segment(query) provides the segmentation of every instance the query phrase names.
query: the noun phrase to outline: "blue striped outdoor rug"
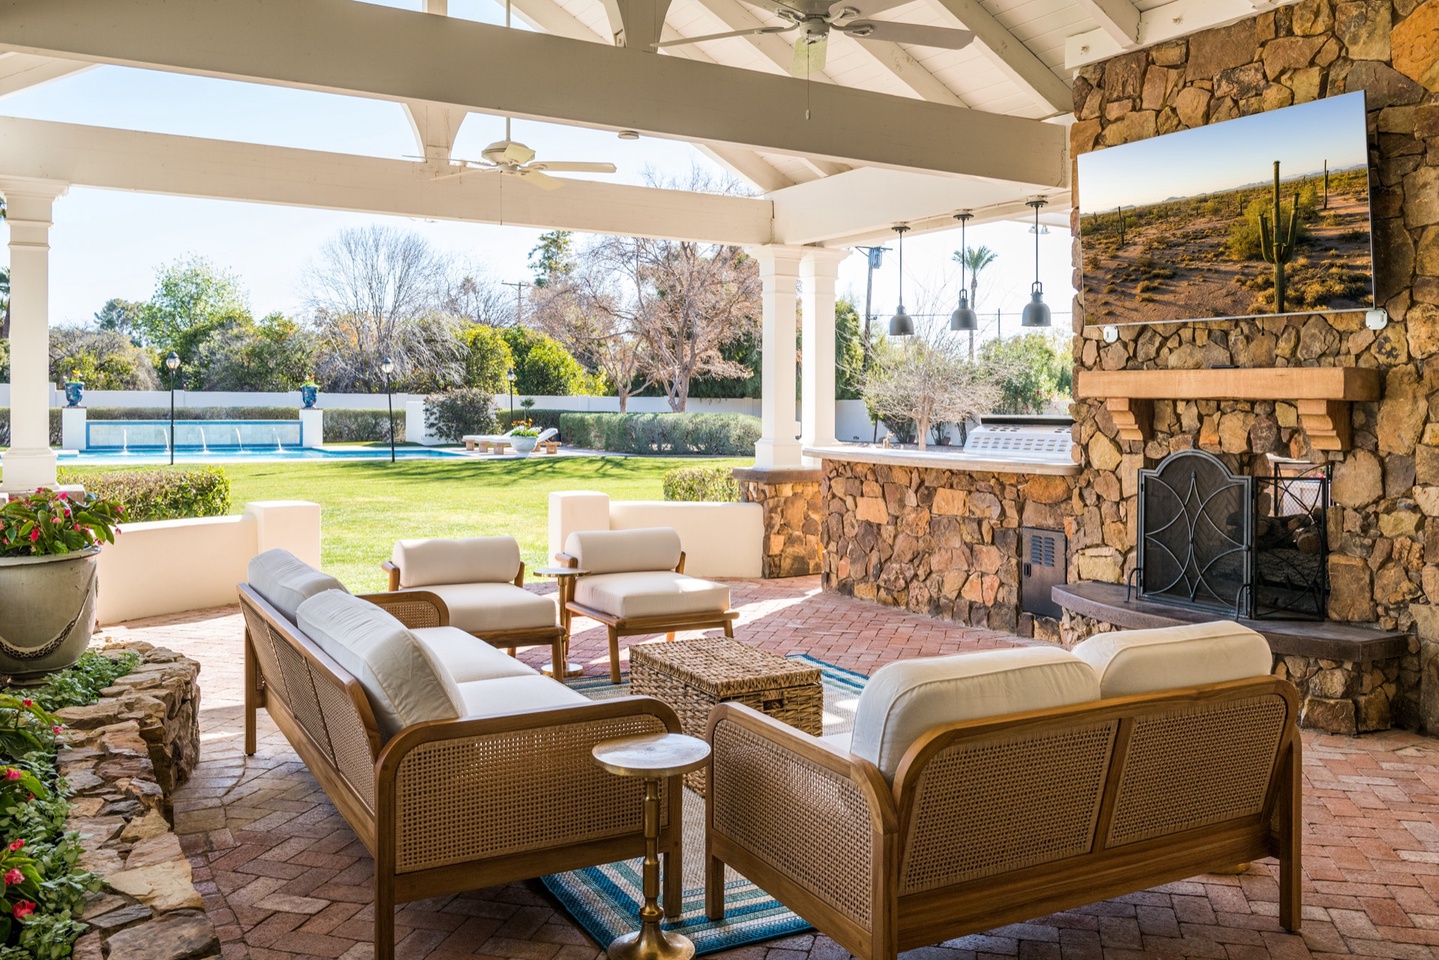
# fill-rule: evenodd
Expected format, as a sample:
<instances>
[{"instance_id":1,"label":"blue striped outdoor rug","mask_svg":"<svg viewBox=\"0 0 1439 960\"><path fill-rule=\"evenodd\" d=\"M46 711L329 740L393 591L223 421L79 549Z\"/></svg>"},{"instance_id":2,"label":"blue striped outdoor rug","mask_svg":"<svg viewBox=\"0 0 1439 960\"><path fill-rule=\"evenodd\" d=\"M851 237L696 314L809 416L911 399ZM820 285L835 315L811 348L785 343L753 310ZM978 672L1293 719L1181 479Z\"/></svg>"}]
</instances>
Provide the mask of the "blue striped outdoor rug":
<instances>
[{"instance_id":1,"label":"blue striped outdoor rug","mask_svg":"<svg viewBox=\"0 0 1439 960\"><path fill-rule=\"evenodd\" d=\"M684 910L679 920L665 920L664 927L683 933L694 942L697 954L706 954L810 930L810 926L764 891L732 871L726 873L726 918L718 923L708 920L704 910L704 799L686 789L684 803ZM641 888L641 859L637 859L546 876L542 881L580 925L604 948L616 937L638 928L637 914L643 899ZM792 657L820 667L824 689L824 731L826 735L851 730L856 702L867 678L805 655ZM605 699L628 694L628 676L619 686L610 684L607 676L580 677L567 681L568 685L592 699Z\"/></svg>"}]
</instances>

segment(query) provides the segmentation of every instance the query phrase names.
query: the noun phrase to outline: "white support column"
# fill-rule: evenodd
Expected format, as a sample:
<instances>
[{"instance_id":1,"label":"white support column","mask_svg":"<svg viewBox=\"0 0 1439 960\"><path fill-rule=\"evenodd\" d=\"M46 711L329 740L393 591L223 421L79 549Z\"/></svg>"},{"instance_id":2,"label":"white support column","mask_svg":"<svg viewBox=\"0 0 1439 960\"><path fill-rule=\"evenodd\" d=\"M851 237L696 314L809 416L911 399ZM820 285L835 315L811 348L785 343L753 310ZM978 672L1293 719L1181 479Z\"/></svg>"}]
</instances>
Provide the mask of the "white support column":
<instances>
[{"instance_id":1,"label":"white support column","mask_svg":"<svg viewBox=\"0 0 1439 960\"><path fill-rule=\"evenodd\" d=\"M826 446L836 443L835 428L836 361L835 354L835 290L838 265L851 254L845 249L807 248L802 258L800 268L802 323L802 422L801 443L805 446Z\"/></svg>"},{"instance_id":2,"label":"white support column","mask_svg":"<svg viewBox=\"0 0 1439 960\"><path fill-rule=\"evenodd\" d=\"M796 290L803 247L768 245L749 250L759 263L762 286L762 437L756 444L756 467L788 467L801 465L800 444L796 438L795 364L796 360Z\"/></svg>"},{"instance_id":3,"label":"white support column","mask_svg":"<svg viewBox=\"0 0 1439 960\"><path fill-rule=\"evenodd\" d=\"M0 458L4 478L0 478L0 491L19 492L57 484L56 455L49 445L49 408L51 399L48 350L49 238L54 201L65 193L69 185L50 182L0 179L0 192L5 196L10 234L10 282L11 446Z\"/></svg>"}]
</instances>

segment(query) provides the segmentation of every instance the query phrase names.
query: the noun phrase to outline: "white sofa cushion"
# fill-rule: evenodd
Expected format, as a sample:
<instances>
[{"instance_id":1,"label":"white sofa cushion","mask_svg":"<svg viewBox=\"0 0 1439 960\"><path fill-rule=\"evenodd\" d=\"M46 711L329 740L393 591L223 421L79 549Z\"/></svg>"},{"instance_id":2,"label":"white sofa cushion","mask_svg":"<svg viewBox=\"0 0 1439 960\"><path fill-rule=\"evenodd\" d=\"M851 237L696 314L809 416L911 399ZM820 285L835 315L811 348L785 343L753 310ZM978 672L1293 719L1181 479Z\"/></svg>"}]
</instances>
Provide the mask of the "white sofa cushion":
<instances>
[{"instance_id":1,"label":"white sofa cushion","mask_svg":"<svg viewBox=\"0 0 1439 960\"><path fill-rule=\"evenodd\" d=\"M520 710L551 708L589 702L587 698L564 685L544 676L508 677L460 684L459 689L462 694L466 717L504 715Z\"/></svg>"},{"instance_id":2,"label":"white sofa cushion","mask_svg":"<svg viewBox=\"0 0 1439 960\"><path fill-rule=\"evenodd\" d=\"M883 666L871 676L858 701L850 752L874 763L891 783L907 749L927 731L937 726L987 717L1082 703L1099 699L1099 682L1092 668L1084 661L1057 647L1037 646L899 661Z\"/></svg>"},{"instance_id":3,"label":"white sofa cushion","mask_svg":"<svg viewBox=\"0 0 1439 960\"><path fill-rule=\"evenodd\" d=\"M558 626L558 607L553 597L537 595L511 583L445 583L428 585L422 588L442 598L449 610L451 626L473 633Z\"/></svg>"},{"instance_id":4,"label":"white sofa cushion","mask_svg":"<svg viewBox=\"0 0 1439 960\"><path fill-rule=\"evenodd\" d=\"M602 530L578 531L570 534L566 542L564 552L578 560L580 568L594 574L604 574L645 571L673 571L679 562L682 549L678 533L670 528L641 528L628 530Z\"/></svg>"},{"instance_id":5,"label":"white sofa cushion","mask_svg":"<svg viewBox=\"0 0 1439 960\"><path fill-rule=\"evenodd\" d=\"M538 671L459 628L448 626L415 629L411 631L425 648L440 669L446 672L457 684L512 676L539 676Z\"/></svg>"},{"instance_id":6,"label":"white sofa cushion","mask_svg":"<svg viewBox=\"0 0 1439 960\"><path fill-rule=\"evenodd\" d=\"M400 569L400 587L423 587L436 584L512 582L519 573L521 560L518 544L513 537L498 536L458 539L439 539L399 540L394 547L391 560Z\"/></svg>"},{"instance_id":7,"label":"white sofa cushion","mask_svg":"<svg viewBox=\"0 0 1439 960\"><path fill-rule=\"evenodd\" d=\"M588 575L577 578L575 596L577 602L621 619L728 611L730 598L729 588L723 584L665 571L651 571Z\"/></svg>"},{"instance_id":8,"label":"white sofa cushion","mask_svg":"<svg viewBox=\"0 0 1439 960\"><path fill-rule=\"evenodd\" d=\"M394 617L373 604L339 591L328 591L307 599L299 607L297 621L300 630L361 683L373 708L381 735L387 739L411 724L425 721L455 719L463 713L463 701L456 683L433 660L424 645Z\"/></svg>"},{"instance_id":9,"label":"white sofa cushion","mask_svg":"<svg viewBox=\"0 0 1439 960\"><path fill-rule=\"evenodd\" d=\"M1262 635L1229 620L1153 629L1100 633L1074 646L1073 653L1091 665L1099 679L1102 697L1116 697L1269 675L1274 662L1268 643Z\"/></svg>"},{"instance_id":10,"label":"white sofa cushion","mask_svg":"<svg viewBox=\"0 0 1439 960\"><path fill-rule=\"evenodd\" d=\"M276 548L259 554L250 560L247 569L247 581L251 587L291 622L295 622L297 608L307 599L328 590L347 591L344 585L335 578L305 563L288 551Z\"/></svg>"}]
</instances>

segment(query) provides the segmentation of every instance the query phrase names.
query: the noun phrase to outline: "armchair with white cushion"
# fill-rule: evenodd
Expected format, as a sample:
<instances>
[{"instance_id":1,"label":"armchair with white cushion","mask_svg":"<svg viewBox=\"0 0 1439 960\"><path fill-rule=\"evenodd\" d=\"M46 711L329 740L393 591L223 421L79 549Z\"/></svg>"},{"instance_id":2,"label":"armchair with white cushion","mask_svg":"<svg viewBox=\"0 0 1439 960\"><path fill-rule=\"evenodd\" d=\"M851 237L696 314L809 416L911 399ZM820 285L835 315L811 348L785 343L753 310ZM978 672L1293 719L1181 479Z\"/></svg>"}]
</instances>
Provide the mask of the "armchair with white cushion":
<instances>
[{"instance_id":1,"label":"armchair with white cushion","mask_svg":"<svg viewBox=\"0 0 1439 960\"><path fill-rule=\"evenodd\" d=\"M516 539L506 536L455 539L420 539L396 541L391 560L381 564L390 576L390 591L422 590L437 597L446 607L449 624L511 654L520 646L547 644L552 647L552 663L564 663L565 636L554 600L523 589L524 567Z\"/></svg>"},{"instance_id":2,"label":"armchair with white cushion","mask_svg":"<svg viewBox=\"0 0 1439 960\"><path fill-rule=\"evenodd\" d=\"M608 631L611 682L620 683L619 637L665 633L672 642L677 631L721 627L726 637L733 637L733 622L739 614L730 609L729 588L724 584L684 575L684 555L678 533L669 527L626 530L594 530L571 533L562 552L555 557L561 564L583 571L579 576L562 578L561 602L566 629L573 612L605 624Z\"/></svg>"}]
</instances>

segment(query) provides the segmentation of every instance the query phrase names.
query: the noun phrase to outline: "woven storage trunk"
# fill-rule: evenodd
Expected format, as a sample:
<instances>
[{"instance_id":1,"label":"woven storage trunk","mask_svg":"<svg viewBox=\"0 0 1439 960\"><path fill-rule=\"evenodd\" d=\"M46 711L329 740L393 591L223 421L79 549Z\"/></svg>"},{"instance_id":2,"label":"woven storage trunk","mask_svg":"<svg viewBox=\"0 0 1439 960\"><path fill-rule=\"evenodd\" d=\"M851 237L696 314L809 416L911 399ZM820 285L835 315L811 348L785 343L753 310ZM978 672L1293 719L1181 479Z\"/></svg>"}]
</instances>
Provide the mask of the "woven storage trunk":
<instances>
[{"instance_id":1,"label":"woven storage trunk","mask_svg":"<svg viewBox=\"0 0 1439 960\"><path fill-rule=\"evenodd\" d=\"M703 738L710 711L718 702L740 702L811 735L822 735L823 691L818 668L759 649L734 639L722 638L643 644L630 647L631 694L654 696L675 709L685 733ZM686 786L705 796L707 769L702 768L685 776Z\"/></svg>"}]
</instances>

